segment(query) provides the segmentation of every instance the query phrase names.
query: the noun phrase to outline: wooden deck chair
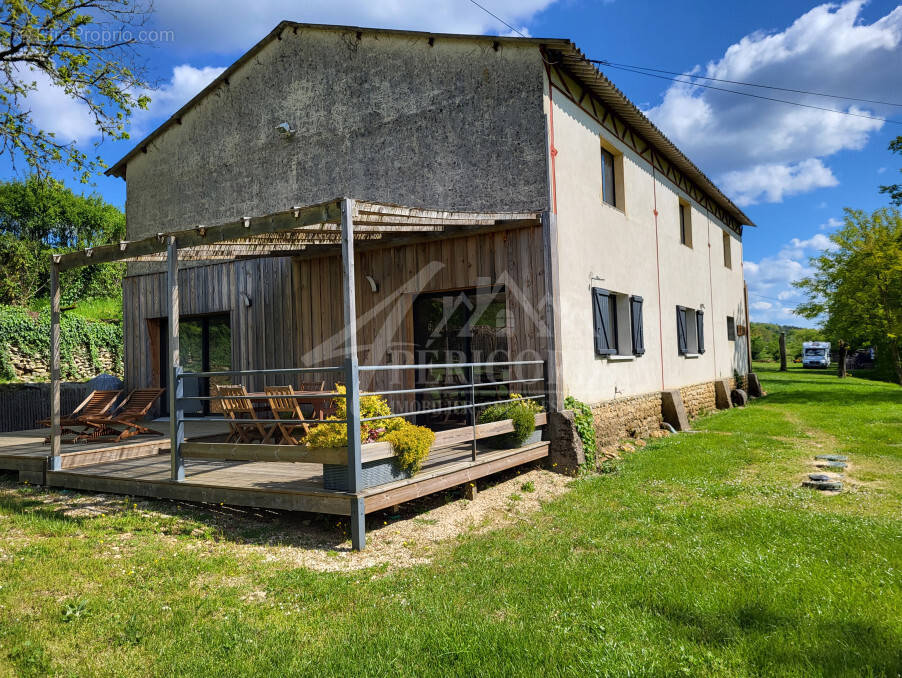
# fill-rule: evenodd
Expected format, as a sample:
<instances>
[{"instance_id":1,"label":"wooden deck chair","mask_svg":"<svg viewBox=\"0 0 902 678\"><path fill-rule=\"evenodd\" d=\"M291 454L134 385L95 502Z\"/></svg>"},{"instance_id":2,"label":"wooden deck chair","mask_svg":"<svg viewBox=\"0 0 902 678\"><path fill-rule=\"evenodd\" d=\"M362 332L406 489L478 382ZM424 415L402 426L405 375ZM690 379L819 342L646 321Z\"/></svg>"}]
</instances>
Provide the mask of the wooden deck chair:
<instances>
[{"instance_id":1,"label":"wooden deck chair","mask_svg":"<svg viewBox=\"0 0 902 678\"><path fill-rule=\"evenodd\" d=\"M144 418L155 403L166 390L162 388L134 389L113 414L99 417L80 417L79 422L85 429L74 438L76 442L84 442L106 436L115 436L115 441L120 441L139 434L162 435L160 432L140 425L138 421Z\"/></svg>"},{"instance_id":2,"label":"wooden deck chair","mask_svg":"<svg viewBox=\"0 0 902 678\"><path fill-rule=\"evenodd\" d=\"M275 425L269 426L260 422L242 422L242 420L259 418L250 399L246 397L248 393L243 385L216 385L216 389L223 415L228 421L230 432L227 442L235 442L246 443L261 442L265 443L269 441L277 429Z\"/></svg>"},{"instance_id":3,"label":"wooden deck chair","mask_svg":"<svg viewBox=\"0 0 902 678\"><path fill-rule=\"evenodd\" d=\"M286 386L266 386L264 390L268 397L269 404L275 420L292 419L299 420L305 418L303 414L298 400L292 397L296 393L290 384ZM297 435L300 430L305 434L309 433L309 428L306 423L296 424L279 422L276 425L284 441L293 445L301 444Z\"/></svg>"},{"instance_id":4,"label":"wooden deck chair","mask_svg":"<svg viewBox=\"0 0 902 678\"><path fill-rule=\"evenodd\" d=\"M71 413L60 418L61 434L77 434L78 432L69 427L80 426L79 418L88 417L100 417L105 415L122 393L122 390L95 390L90 393ZM37 428L45 428L51 426L51 420L49 418L38 420L35 424ZM49 443L51 438L47 437L44 442Z\"/></svg>"}]
</instances>

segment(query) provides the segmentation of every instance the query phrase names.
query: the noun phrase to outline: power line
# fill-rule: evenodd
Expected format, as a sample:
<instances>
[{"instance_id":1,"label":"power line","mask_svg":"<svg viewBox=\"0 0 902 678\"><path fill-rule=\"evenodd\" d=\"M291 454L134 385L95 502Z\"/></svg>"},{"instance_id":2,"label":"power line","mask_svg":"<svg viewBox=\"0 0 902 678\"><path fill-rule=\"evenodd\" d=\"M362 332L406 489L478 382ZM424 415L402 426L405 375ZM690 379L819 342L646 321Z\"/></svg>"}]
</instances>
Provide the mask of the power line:
<instances>
[{"instance_id":1,"label":"power line","mask_svg":"<svg viewBox=\"0 0 902 678\"><path fill-rule=\"evenodd\" d=\"M696 87L700 87L759 99L844 115L875 120L892 124L902 125L902 121L833 109L820 106L771 97L720 87L690 81L656 74L621 66L617 66L601 60L588 60L594 63L606 64L610 68L670 81L681 83Z\"/></svg>"},{"instance_id":2,"label":"power line","mask_svg":"<svg viewBox=\"0 0 902 678\"><path fill-rule=\"evenodd\" d=\"M621 67L667 74L679 76L751 87L761 88L808 95L866 103L902 107L902 103L898 103L879 100L874 100L800 89L788 88L776 86L717 78L672 71L649 67L613 62L606 60L600 60L590 59L591 62L616 67Z\"/></svg>"},{"instance_id":3,"label":"power line","mask_svg":"<svg viewBox=\"0 0 902 678\"><path fill-rule=\"evenodd\" d=\"M485 7L474 0L470 0L471 3L479 8L497 20L522 37L527 37L526 35L496 14L489 10Z\"/></svg>"}]
</instances>

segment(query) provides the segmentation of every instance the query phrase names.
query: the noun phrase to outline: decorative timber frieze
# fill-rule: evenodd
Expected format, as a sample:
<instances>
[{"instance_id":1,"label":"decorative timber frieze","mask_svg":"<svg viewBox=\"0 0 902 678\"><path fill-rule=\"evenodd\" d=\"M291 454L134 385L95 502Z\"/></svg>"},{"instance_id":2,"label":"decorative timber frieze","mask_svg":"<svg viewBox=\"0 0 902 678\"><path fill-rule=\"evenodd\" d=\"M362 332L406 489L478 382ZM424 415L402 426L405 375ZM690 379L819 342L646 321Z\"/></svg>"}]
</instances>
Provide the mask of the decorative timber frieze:
<instances>
[{"instance_id":1,"label":"decorative timber frieze","mask_svg":"<svg viewBox=\"0 0 902 678\"><path fill-rule=\"evenodd\" d=\"M551 85L599 123L604 129L650 164L661 177L667 180L687 195L710 214L741 236L743 227L736 218L725 209L695 182L660 153L640 134L603 103L595 94L578 79L558 65L550 64L548 68Z\"/></svg>"}]
</instances>

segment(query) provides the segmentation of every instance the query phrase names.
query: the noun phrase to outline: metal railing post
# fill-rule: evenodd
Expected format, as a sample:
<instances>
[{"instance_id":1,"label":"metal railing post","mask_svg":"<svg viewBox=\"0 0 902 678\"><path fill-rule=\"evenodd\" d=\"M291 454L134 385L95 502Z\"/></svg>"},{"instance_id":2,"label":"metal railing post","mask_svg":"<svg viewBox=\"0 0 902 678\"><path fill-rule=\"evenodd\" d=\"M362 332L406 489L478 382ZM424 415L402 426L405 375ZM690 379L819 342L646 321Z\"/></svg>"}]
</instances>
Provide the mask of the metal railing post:
<instances>
[{"instance_id":1,"label":"metal railing post","mask_svg":"<svg viewBox=\"0 0 902 678\"><path fill-rule=\"evenodd\" d=\"M477 421L475 405L475 369L471 364L469 368L470 384L470 415L473 433L472 446L472 461L477 461Z\"/></svg>"},{"instance_id":2,"label":"metal railing post","mask_svg":"<svg viewBox=\"0 0 902 678\"><path fill-rule=\"evenodd\" d=\"M181 454L181 445L184 439L184 428L182 408L183 389L181 375L179 347L179 317L178 252L176 238L170 236L167 248L167 266L169 292L168 301L169 390L171 480L178 482L185 480L184 461Z\"/></svg>"},{"instance_id":3,"label":"metal railing post","mask_svg":"<svg viewBox=\"0 0 902 678\"><path fill-rule=\"evenodd\" d=\"M355 283L354 225L353 221L354 201L345 197L341 202L341 232L343 287L343 311L345 327L346 410L348 449L348 489L352 496L350 502L350 517L352 549L361 550L365 547L365 510L363 498L358 495L362 487L359 368L357 350L357 324Z\"/></svg>"},{"instance_id":4,"label":"metal railing post","mask_svg":"<svg viewBox=\"0 0 902 678\"><path fill-rule=\"evenodd\" d=\"M51 313L50 359L51 387L50 419L51 423L50 437L51 449L48 464L49 470L54 471L61 470L61 390L60 337L60 309L61 301L60 278L60 267L56 255L51 255L50 278Z\"/></svg>"}]
</instances>

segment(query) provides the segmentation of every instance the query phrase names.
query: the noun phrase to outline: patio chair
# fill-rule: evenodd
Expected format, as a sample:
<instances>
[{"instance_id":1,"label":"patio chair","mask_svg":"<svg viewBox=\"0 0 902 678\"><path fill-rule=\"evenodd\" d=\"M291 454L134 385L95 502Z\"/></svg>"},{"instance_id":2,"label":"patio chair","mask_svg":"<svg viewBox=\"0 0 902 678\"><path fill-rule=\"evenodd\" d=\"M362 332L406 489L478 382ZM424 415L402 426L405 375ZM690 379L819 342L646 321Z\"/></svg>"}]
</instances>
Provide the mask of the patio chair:
<instances>
[{"instance_id":1,"label":"patio chair","mask_svg":"<svg viewBox=\"0 0 902 678\"><path fill-rule=\"evenodd\" d=\"M83 442L109 436L115 436L114 440L118 442L139 434L156 435L164 435L158 431L140 425L138 421L144 418L155 403L166 390L162 388L134 389L113 414L99 417L79 417L79 423L86 429L75 436L75 442Z\"/></svg>"},{"instance_id":2,"label":"patio chair","mask_svg":"<svg viewBox=\"0 0 902 678\"><path fill-rule=\"evenodd\" d=\"M284 441L293 445L301 444L297 436L299 431L303 431L304 434L309 433L309 426L305 423L296 424L292 423L282 423L283 419L291 419L300 420L305 418L303 414L298 400L294 398L295 392L291 385L285 386L267 386L264 390L267 395L274 419L278 421L276 425Z\"/></svg>"},{"instance_id":3,"label":"patio chair","mask_svg":"<svg viewBox=\"0 0 902 678\"><path fill-rule=\"evenodd\" d=\"M90 393L70 414L60 418L61 434L78 434L70 427L80 425L79 418L90 417L100 417L105 415L122 393L122 390L95 390ZM51 424L50 418L35 421L36 428L48 428ZM45 444L51 442L49 437L44 440Z\"/></svg>"},{"instance_id":4,"label":"patio chair","mask_svg":"<svg viewBox=\"0 0 902 678\"><path fill-rule=\"evenodd\" d=\"M258 418L257 413L243 385L217 385L216 389L223 415L228 421L230 432L226 442L235 442L248 443L259 442L268 443L278 428L274 425L268 426L261 422L241 420Z\"/></svg>"}]
</instances>

